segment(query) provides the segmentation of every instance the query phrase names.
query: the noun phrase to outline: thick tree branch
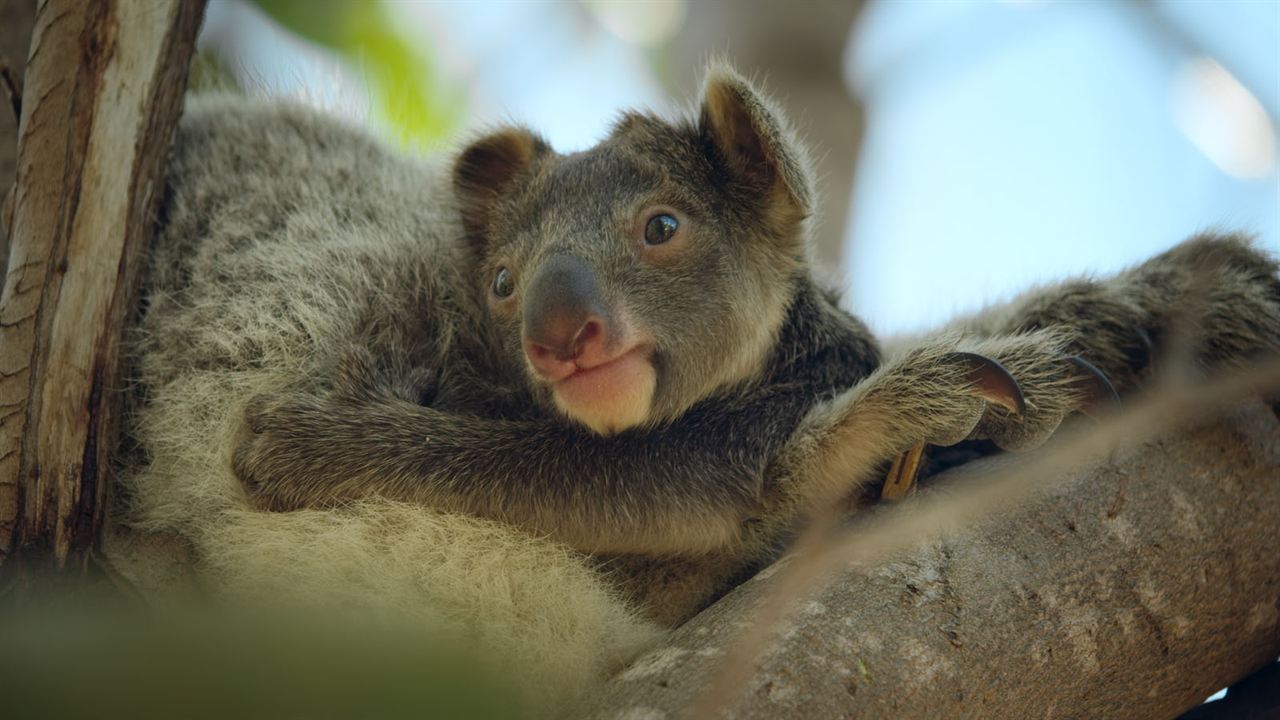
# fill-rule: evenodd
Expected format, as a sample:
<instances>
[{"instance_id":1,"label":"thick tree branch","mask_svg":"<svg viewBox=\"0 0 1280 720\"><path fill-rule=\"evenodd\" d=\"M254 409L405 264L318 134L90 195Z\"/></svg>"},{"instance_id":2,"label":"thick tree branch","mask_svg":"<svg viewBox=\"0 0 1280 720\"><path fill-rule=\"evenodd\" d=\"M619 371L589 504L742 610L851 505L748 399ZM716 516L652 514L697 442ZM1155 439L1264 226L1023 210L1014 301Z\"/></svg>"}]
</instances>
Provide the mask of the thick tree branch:
<instances>
[{"instance_id":1,"label":"thick tree branch","mask_svg":"<svg viewBox=\"0 0 1280 720\"><path fill-rule=\"evenodd\" d=\"M8 264L0 304L0 562L19 549L49 551L59 567L81 558L96 538L105 505L110 454L117 443L120 377L119 347L126 316L132 308L142 255L148 243L204 0L101 0L48 0L38 5L24 86Z\"/></svg>"},{"instance_id":2,"label":"thick tree branch","mask_svg":"<svg viewBox=\"0 0 1280 720\"><path fill-rule=\"evenodd\" d=\"M807 600L773 639L729 715L740 718L893 717L897 718L1172 717L1280 654L1280 555L1274 551L1280 532L1280 423L1269 408L1253 400L1217 425L1168 437L1082 471L1026 502L978 525L867 568L849 570ZM683 717L772 584L787 573L766 571L678 630L665 646L645 656L608 685L590 717ZM998 458L959 469L986 475L1010 460ZM964 493L964 479L954 478L937 492Z\"/></svg>"}]
</instances>

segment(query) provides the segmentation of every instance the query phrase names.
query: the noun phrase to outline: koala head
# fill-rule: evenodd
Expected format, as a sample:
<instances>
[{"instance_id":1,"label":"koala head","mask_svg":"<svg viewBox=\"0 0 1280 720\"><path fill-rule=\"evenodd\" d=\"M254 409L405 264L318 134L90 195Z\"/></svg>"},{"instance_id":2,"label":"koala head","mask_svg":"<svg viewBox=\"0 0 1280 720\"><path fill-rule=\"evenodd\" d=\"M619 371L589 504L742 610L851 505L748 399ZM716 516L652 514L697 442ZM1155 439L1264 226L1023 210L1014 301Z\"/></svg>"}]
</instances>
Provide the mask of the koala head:
<instances>
[{"instance_id":1,"label":"koala head","mask_svg":"<svg viewBox=\"0 0 1280 720\"><path fill-rule=\"evenodd\" d=\"M505 127L474 142L460 154L453 168L454 188L473 262L472 273L507 353L525 369L529 385L547 406L601 435L660 425L678 417L698 401L760 377L792 298L797 278L807 271L807 228L813 205L809 165L803 151L769 101L730 68L719 66L709 69L696 118L672 122L644 113L624 114L607 138L590 150L562 156L527 128Z\"/></svg>"}]
</instances>

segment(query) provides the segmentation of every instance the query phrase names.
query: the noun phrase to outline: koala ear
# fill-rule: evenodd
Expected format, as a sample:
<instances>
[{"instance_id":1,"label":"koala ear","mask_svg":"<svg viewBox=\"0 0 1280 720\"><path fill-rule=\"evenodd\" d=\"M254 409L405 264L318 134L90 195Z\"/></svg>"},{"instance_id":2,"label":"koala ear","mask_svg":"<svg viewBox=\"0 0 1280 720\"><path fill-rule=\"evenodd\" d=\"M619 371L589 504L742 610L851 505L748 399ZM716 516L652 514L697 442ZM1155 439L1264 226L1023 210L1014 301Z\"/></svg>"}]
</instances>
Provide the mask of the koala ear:
<instances>
[{"instance_id":1,"label":"koala ear","mask_svg":"<svg viewBox=\"0 0 1280 720\"><path fill-rule=\"evenodd\" d=\"M728 65L712 64L705 76L699 123L699 131L717 150L732 180L745 183L765 194L770 217L785 223L799 222L812 214L813 204L810 162L804 149L771 101Z\"/></svg>"},{"instance_id":2,"label":"koala ear","mask_svg":"<svg viewBox=\"0 0 1280 720\"><path fill-rule=\"evenodd\" d=\"M455 161L453 169L453 185L465 231L475 250L481 250L486 243L494 217L494 212L503 195L510 191L518 179L535 165L537 161L551 152L550 146L539 136L524 128L511 127L501 129L483 137L466 147Z\"/></svg>"}]
</instances>

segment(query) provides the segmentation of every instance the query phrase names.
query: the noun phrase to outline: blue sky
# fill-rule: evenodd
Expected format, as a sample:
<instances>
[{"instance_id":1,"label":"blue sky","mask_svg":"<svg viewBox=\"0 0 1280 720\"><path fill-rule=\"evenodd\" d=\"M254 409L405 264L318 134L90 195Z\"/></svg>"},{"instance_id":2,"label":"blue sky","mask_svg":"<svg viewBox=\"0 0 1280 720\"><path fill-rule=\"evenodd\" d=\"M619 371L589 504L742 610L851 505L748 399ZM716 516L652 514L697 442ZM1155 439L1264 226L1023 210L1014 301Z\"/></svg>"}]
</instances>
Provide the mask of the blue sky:
<instances>
[{"instance_id":1,"label":"blue sky","mask_svg":"<svg viewBox=\"0 0 1280 720\"><path fill-rule=\"evenodd\" d=\"M848 54L848 76L868 100L868 127L850 217L845 271L849 305L882 331L914 330L936 325L952 315L1005 299L1029 285L1074 274L1113 272L1200 230L1216 227L1252 231L1268 249L1280 250L1280 186L1272 157L1267 175L1247 179L1233 176L1214 163L1178 126L1178 108L1213 115L1212 103L1186 87L1200 49L1219 56L1228 70L1246 81L1274 119L1280 99L1280 3L1256 2L1171 2L1161 9L1174 31L1192 34L1193 45L1156 31L1134 4L1098 2L1040 3L880 2L872 7L858 28ZM1230 136L1238 130L1229 123L1214 130Z\"/></svg>"}]
</instances>

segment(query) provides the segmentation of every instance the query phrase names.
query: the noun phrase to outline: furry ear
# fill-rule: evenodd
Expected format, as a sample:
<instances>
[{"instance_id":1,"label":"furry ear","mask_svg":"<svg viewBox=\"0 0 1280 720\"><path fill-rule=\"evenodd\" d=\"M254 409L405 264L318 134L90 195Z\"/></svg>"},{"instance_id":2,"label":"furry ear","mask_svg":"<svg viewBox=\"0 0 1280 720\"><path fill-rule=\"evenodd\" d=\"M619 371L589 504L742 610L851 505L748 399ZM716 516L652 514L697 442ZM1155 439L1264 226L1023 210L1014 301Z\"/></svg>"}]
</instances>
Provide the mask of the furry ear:
<instances>
[{"instance_id":1,"label":"furry ear","mask_svg":"<svg viewBox=\"0 0 1280 720\"><path fill-rule=\"evenodd\" d=\"M771 101L728 65L716 63L709 67L705 76L699 124L699 130L714 146L723 160L725 168L733 179L759 189L765 194L770 216L783 222L798 222L812 215L813 204L810 162L804 149Z\"/></svg>"},{"instance_id":2,"label":"furry ear","mask_svg":"<svg viewBox=\"0 0 1280 720\"><path fill-rule=\"evenodd\" d=\"M551 152L550 146L539 136L524 128L511 127L498 130L474 142L464 149L455 162L453 169L453 185L466 234L476 250L480 250L487 241L496 208L503 195L510 191L519 177L533 167L538 160Z\"/></svg>"}]
</instances>

